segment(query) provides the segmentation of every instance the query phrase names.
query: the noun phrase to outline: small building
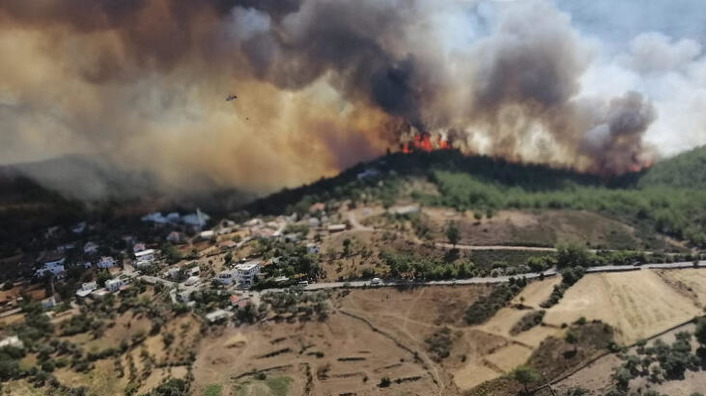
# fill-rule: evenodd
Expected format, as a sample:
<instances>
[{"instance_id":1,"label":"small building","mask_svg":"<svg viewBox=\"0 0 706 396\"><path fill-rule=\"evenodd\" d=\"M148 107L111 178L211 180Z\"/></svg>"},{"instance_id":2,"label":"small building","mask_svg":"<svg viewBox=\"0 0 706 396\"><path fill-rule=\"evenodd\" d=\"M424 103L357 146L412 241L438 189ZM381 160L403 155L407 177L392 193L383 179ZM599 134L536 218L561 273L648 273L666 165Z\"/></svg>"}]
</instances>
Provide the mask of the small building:
<instances>
[{"instance_id":1,"label":"small building","mask_svg":"<svg viewBox=\"0 0 706 396\"><path fill-rule=\"evenodd\" d=\"M5 339L0 340L0 348L8 347L23 348L24 348L24 345L17 335L12 335L14 336L10 336L3 338Z\"/></svg>"},{"instance_id":2,"label":"small building","mask_svg":"<svg viewBox=\"0 0 706 396\"><path fill-rule=\"evenodd\" d=\"M234 316L234 314L233 313L222 309L218 309L211 312L205 315L205 319L210 323L215 323L224 321Z\"/></svg>"},{"instance_id":3,"label":"small building","mask_svg":"<svg viewBox=\"0 0 706 396\"><path fill-rule=\"evenodd\" d=\"M189 267L186 271L186 274L189 276L196 276L200 275L200 268L199 266L195 266L190 268Z\"/></svg>"},{"instance_id":4,"label":"small building","mask_svg":"<svg viewBox=\"0 0 706 396\"><path fill-rule=\"evenodd\" d=\"M116 260L113 258L109 256L104 256L96 263L96 267L102 269L106 269L114 267L116 264Z\"/></svg>"},{"instance_id":5,"label":"small building","mask_svg":"<svg viewBox=\"0 0 706 396\"><path fill-rule=\"evenodd\" d=\"M198 283L200 280L199 276L190 276L184 283L185 286L192 286Z\"/></svg>"},{"instance_id":6,"label":"small building","mask_svg":"<svg viewBox=\"0 0 706 396\"><path fill-rule=\"evenodd\" d=\"M114 278L105 282L105 288L109 291L113 293L118 292L125 284L125 283L122 279L118 278Z\"/></svg>"},{"instance_id":7,"label":"small building","mask_svg":"<svg viewBox=\"0 0 706 396\"><path fill-rule=\"evenodd\" d=\"M146 250L146 245L143 243L135 243L137 244L133 245L133 253L137 253Z\"/></svg>"},{"instance_id":8,"label":"small building","mask_svg":"<svg viewBox=\"0 0 706 396\"><path fill-rule=\"evenodd\" d=\"M83 247L83 252L86 254L94 254L98 253L98 244L94 242L86 242L86 243Z\"/></svg>"},{"instance_id":9,"label":"small building","mask_svg":"<svg viewBox=\"0 0 706 396\"><path fill-rule=\"evenodd\" d=\"M135 267L143 267L150 266L153 264L155 257L155 253L156 253L154 249L147 249L134 253L135 257Z\"/></svg>"},{"instance_id":10,"label":"small building","mask_svg":"<svg viewBox=\"0 0 706 396\"><path fill-rule=\"evenodd\" d=\"M253 262L244 263L236 265L234 269L235 269L238 283L243 287L249 287L253 285L254 279L260 272L261 263L253 261Z\"/></svg>"},{"instance_id":11,"label":"small building","mask_svg":"<svg viewBox=\"0 0 706 396\"><path fill-rule=\"evenodd\" d=\"M84 298L91 294L94 291L98 289L98 286L96 282L88 282L82 284L80 289L75 293L77 297L82 298Z\"/></svg>"},{"instance_id":12,"label":"small building","mask_svg":"<svg viewBox=\"0 0 706 396\"><path fill-rule=\"evenodd\" d=\"M347 228L346 224L332 224L327 227L328 232L331 233L336 233L345 231Z\"/></svg>"},{"instance_id":13,"label":"small building","mask_svg":"<svg viewBox=\"0 0 706 396\"><path fill-rule=\"evenodd\" d=\"M199 237L203 239L207 239L210 240L215 238L215 232L212 230L207 230L199 233Z\"/></svg>"},{"instance_id":14,"label":"small building","mask_svg":"<svg viewBox=\"0 0 706 396\"><path fill-rule=\"evenodd\" d=\"M45 260L40 268L35 271L35 276L40 277L44 276L49 273L50 273L56 276L66 271L64 266L65 260L64 256L60 258L52 257Z\"/></svg>"}]
</instances>

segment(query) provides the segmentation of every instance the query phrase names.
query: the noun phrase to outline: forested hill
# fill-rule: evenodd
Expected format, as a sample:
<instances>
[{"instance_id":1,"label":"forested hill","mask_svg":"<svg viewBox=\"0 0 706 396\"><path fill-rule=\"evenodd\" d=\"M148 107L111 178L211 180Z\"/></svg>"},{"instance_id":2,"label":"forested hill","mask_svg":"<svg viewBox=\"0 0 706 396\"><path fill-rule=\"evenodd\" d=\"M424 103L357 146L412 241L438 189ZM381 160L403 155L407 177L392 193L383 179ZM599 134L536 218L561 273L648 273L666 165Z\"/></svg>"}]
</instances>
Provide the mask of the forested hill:
<instances>
[{"instance_id":1,"label":"forested hill","mask_svg":"<svg viewBox=\"0 0 706 396\"><path fill-rule=\"evenodd\" d=\"M368 163L360 163L331 178L323 178L313 183L292 189L286 189L257 200L247 205L246 209L252 213L273 214L284 213L288 206L294 205L306 197L318 201L326 201L330 199L347 199L362 186L370 184L365 181L359 181L357 175L367 169L375 169L386 175L386 179L413 177L431 178L436 170L469 174L480 182L499 186L520 188L525 191L536 192L557 190L572 186L584 186L620 188L634 188L643 173L635 173L617 177L605 178L568 169L555 168L536 164L522 164L485 156L466 156L456 150L438 150L433 152L393 153Z\"/></svg>"},{"instance_id":2,"label":"forested hill","mask_svg":"<svg viewBox=\"0 0 706 396\"><path fill-rule=\"evenodd\" d=\"M460 210L479 210L487 212L506 209L524 210L567 209L592 211L626 222L641 230L649 230L687 241L696 246L706 246L706 177L696 170L704 167L698 162L704 157L702 151L691 152L663 162L652 170L608 178L538 165L519 164L481 156L465 156L454 150L442 150L429 153L391 154L367 164L360 164L336 176L294 189L284 190L248 204L245 208L251 214L305 213L313 203L350 200L357 204L375 204L392 205L401 198L427 205L448 207ZM436 193L421 191L410 192L405 183L414 179L427 181L436 188ZM380 170L380 176L359 180L357 175L367 169Z\"/></svg>"},{"instance_id":3,"label":"forested hill","mask_svg":"<svg viewBox=\"0 0 706 396\"><path fill-rule=\"evenodd\" d=\"M706 189L706 145L679 155L675 157L658 163L653 167L639 180L639 187L666 186L684 188L693 188Z\"/></svg>"}]
</instances>

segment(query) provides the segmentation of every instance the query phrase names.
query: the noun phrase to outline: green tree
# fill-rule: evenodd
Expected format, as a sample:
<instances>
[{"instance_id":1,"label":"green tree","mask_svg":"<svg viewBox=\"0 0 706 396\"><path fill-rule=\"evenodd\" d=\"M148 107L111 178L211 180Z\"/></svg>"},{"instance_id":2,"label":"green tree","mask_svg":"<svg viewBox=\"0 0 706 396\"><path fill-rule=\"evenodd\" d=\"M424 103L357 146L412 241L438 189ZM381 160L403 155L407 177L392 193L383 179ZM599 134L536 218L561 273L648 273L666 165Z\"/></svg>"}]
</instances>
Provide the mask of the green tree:
<instances>
[{"instance_id":1,"label":"green tree","mask_svg":"<svg viewBox=\"0 0 706 396\"><path fill-rule=\"evenodd\" d=\"M446 236L449 242L455 247L458 243L460 240L460 233L457 222L450 222L447 227L446 230Z\"/></svg>"},{"instance_id":2,"label":"green tree","mask_svg":"<svg viewBox=\"0 0 706 396\"><path fill-rule=\"evenodd\" d=\"M577 352L577 345L579 341L579 339L575 332L571 331L567 332L567 333L565 337L565 341L570 344L574 347L574 353Z\"/></svg>"},{"instance_id":3,"label":"green tree","mask_svg":"<svg viewBox=\"0 0 706 396\"><path fill-rule=\"evenodd\" d=\"M539 376L537 372L532 368L526 365L521 365L516 368L512 373L512 377L521 384L523 385L525 394L529 394L528 385L539 380Z\"/></svg>"},{"instance_id":4,"label":"green tree","mask_svg":"<svg viewBox=\"0 0 706 396\"><path fill-rule=\"evenodd\" d=\"M695 332L695 336L697 340L701 345L702 347L706 347L706 319L701 318L698 322Z\"/></svg>"}]
</instances>

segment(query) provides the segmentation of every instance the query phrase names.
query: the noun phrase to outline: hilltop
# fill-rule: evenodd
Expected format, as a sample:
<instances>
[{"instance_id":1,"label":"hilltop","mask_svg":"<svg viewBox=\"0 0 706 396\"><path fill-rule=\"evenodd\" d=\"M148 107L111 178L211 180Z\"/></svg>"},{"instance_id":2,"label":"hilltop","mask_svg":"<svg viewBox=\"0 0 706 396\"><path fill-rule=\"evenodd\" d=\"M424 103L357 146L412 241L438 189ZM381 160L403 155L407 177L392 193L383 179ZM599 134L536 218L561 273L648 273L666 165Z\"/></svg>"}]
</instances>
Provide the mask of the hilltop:
<instances>
[{"instance_id":1,"label":"hilltop","mask_svg":"<svg viewBox=\"0 0 706 396\"><path fill-rule=\"evenodd\" d=\"M700 149L661 162L652 169L610 177L604 177L541 165L512 163L504 160L481 156L465 156L454 150L390 154L368 163L361 163L332 178L323 179L295 189L286 189L248 204L246 208L250 213L271 214L296 213L303 214L313 203L320 202L334 205L343 201L365 204L378 203L388 208L396 202L414 202L429 206L449 207L459 211L470 210L486 214L508 209L524 211L551 210L575 210L592 212L621 221L640 231L652 234L659 233L700 246L706 245L706 211L701 203L706 201L706 187L701 180L703 176L697 171L706 151Z\"/></svg>"}]
</instances>

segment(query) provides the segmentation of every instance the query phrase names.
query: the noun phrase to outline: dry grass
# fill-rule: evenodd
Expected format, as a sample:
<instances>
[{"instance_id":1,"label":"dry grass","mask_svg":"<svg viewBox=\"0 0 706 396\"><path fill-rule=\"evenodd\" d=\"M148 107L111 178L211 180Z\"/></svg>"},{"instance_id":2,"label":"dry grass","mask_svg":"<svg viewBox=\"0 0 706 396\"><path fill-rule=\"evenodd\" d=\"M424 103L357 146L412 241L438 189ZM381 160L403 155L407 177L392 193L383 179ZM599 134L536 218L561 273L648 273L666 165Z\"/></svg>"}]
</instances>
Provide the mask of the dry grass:
<instances>
[{"instance_id":1,"label":"dry grass","mask_svg":"<svg viewBox=\"0 0 706 396\"><path fill-rule=\"evenodd\" d=\"M544 322L560 327L561 323L571 323L582 317L589 319L598 319L616 328L616 341L627 344L657 333L699 315L701 311L690 299L676 291L660 278L656 272L648 270L623 273L608 273L587 275L567 291L559 304L547 310Z\"/></svg>"}]
</instances>

